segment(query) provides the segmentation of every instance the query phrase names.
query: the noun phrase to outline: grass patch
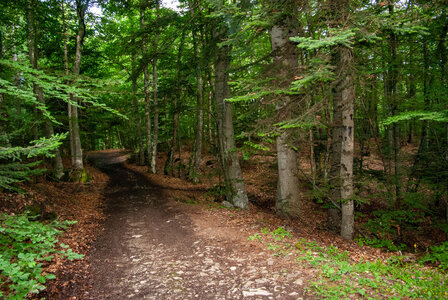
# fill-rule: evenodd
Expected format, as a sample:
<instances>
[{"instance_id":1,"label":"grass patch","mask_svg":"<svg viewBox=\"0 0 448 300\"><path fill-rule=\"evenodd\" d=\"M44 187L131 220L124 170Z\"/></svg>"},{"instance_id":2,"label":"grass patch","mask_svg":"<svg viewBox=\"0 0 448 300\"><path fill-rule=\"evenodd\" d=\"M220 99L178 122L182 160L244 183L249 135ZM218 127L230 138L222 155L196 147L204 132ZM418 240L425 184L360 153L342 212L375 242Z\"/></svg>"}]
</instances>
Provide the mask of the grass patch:
<instances>
[{"instance_id":1,"label":"grass patch","mask_svg":"<svg viewBox=\"0 0 448 300\"><path fill-rule=\"evenodd\" d=\"M288 232L281 228L268 233L264 227L260 233L250 236L249 240L257 241L265 244L268 249L273 251L275 255L292 255L297 263L301 264L305 267L315 268L317 278L309 282L309 289L317 295L329 299L363 298L368 299L388 298L393 299L411 298L416 299L439 299L448 298L448 277L446 272L442 270L428 267L414 263L408 263L405 255L392 257L385 261L355 261L350 258L350 254L333 246L327 247L322 246L315 242L310 242L304 239L294 240Z\"/></svg>"}]
</instances>

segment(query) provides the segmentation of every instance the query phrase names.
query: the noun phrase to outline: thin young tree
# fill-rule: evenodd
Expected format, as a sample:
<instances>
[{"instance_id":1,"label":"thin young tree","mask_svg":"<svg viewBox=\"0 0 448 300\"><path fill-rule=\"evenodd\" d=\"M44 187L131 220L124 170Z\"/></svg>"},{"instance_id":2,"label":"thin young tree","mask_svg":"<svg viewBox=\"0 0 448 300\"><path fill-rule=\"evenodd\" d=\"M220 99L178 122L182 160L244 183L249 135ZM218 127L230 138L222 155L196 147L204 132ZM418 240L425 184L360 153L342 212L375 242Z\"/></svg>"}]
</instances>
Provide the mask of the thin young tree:
<instances>
[{"instance_id":1,"label":"thin young tree","mask_svg":"<svg viewBox=\"0 0 448 300\"><path fill-rule=\"evenodd\" d=\"M196 0L189 1L190 13L192 21L192 37L194 54L194 58L196 81L196 100L197 104L196 111L197 114L196 119L195 137L194 148L192 155L192 160L189 172L189 176L193 182L197 183L199 180L199 170L202 150L203 128L203 84L200 60L200 55L199 46L200 42L197 34L200 15L200 2Z\"/></svg>"},{"instance_id":2,"label":"thin young tree","mask_svg":"<svg viewBox=\"0 0 448 300\"><path fill-rule=\"evenodd\" d=\"M80 180L82 174L84 170L83 157L80 133L78 113L78 109L77 105L69 104L68 111L70 136L71 148L72 152L71 154L74 171L72 175L73 180ZM76 0L76 11L78 22L78 29L76 37L76 43L75 56L73 64L73 73L75 76L80 74L80 70L83 46L86 33L85 17L87 9L89 5L89 0ZM70 95L70 99L72 103L77 104L78 100L75 95Z\"/></svg>"},{"instance_id":3,"label":"thin young tree","mask_svg":"<svg viewBox=\"0 0 448 300\"><path fill-rule=\"evenodd\" d=\"M159 116L158 93L158 69L157 69L159 45L159 31L156 27L156 30L153 45L153 57L152 62L153 72L153 78L152 82L153 92L154 117L153 138L152 142L151 165L151 172L155 175L157 168L156 164L157 164L158 141L159 135ZM159 0L155 0L155 5L156 23L159 19L159 13L160 5Z\"/></svg>"},{"instance_id":4,"label":"thin young tree","mask_svg":"<svg viewBox=\"0 0 448 300\"><path fill-rule=\"evenodd\" d=\"M152 126L151 113L151 107L150 84L150 80L148 66L148 43L147 30L145 22L145 11L147 7L147 1L141 1L140 6L140 28L142 36L142 65L144 77L144 86L145 108L145 124L146 145L148 172L151 170L151 165L152 148L152 138L151 131ZM140 160L141 164L143 162Z\"/></svg>"},{"instance_id":5,"label":"thin young tree","mask_svg":"<svg viewBox=\"0 0 448 300\"><path fill-rule=\"evenodd\" d=\"M38 55L39 25L37 17L37 14L39 2L36 0L28 0L27 3L26 13L27 19L27 28L28 30L27 35L29 58L32 68L38 69L38 62L39 58ZM61 179L64 174L62 160L59 148L54 149L54 157L52 158L53 170L53 174L56 179ZM54 133L52 121L42 115L39 116L44 118L43 123L43 130L46 138L51 138ZM45 106L45 95L42 87L34 83L34 93L38 101Z\"/></svg>"}]
</instances>

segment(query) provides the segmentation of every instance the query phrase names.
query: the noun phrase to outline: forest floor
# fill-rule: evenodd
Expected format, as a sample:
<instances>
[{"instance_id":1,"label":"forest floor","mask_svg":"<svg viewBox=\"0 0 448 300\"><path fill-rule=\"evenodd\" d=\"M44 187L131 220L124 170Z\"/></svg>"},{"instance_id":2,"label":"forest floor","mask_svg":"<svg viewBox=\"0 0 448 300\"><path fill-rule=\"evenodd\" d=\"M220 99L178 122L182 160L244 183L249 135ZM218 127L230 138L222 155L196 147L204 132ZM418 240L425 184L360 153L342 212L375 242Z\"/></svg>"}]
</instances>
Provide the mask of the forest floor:
<instances>
[{"instance_id":1,"label":"forest floor","mask_svg":"<svg viewBox=\"0 0 448 300\"><path fill-rule=\"evenodd\" d=\"M358 299L368 295L374 298L385 298L407 294L416 288L413 282L408 289L402 278L388 276L394 269L399 274L415 274L395 267L384 269L383 263L397 253L384 252L378 249L362 246L353 241L345 241L325 228L325 210L304 193L302 199L303 217L299 220L288 220L277 217L273 210L276 181L274 160L268 157L243 163L242 167L250 202L250 209L246 211L224 207L221 202L224 198L217 187L220 178L216 173L216 162L212 156L203 157L201 183L195 185L183 179L162 175L166 155L159 154L157 174L148 174L146 167L127 162L128 153L118 150L108 150L87 153L89 158L98 168L87 167L94 180L86 184L42 182L30 185L34 198L47 206L46 210L55 212L61 219L79 220L60 240L75 251L86 255L85 259L69 261L56 257L45 271L57 274L57 279L49 281L46 290L38 296L48 299L314 299L328 294L316 293L321 287L334 288L334 298L346 297ZM371 282L373 270L353 271L367 262L379 271L376 281L384 283L384 291L377 287L365 287L361 282ZM440 293L446 293L447 276L434 281L440 288ZM397 287L406 287L405 291L391 290L387 287L396 283ZM18 196L11 196L10 202L20 203ZM0 199L4 208L7 199ZM181 160L187 161L188 153ZM418 292L424 295L424 287Z\"/></svg>"},{"instance_id":2,"label":"forest floor","mask_svg":"<svg viewBox=\"0 0 448 300\"><path fill-rule=\"evenodd\" d=\"M315 297L306 286L317 277L315 268L307 268L299 264L289 255L279 255L256 240L248 241L263 229L273 233L280 226L290 231L294 237L336 246L342 250L348 250L356 257L367 260L384 259L387 255L376 249L362 248L353 242L347 242L326 231L322 226L324 215L320 216L312 201L307 202L304 209L315 211L303 219L294 222L276 217L266 205L252 205L249 211L230 209L212 200L220 197L209 192L216 182L216 175L203 179L203 183L195 185L182 179L156 174L148 174L145 167L126 163L126 153L114 150L89 153L89 159L97 165L104 174L90 186L99 191L104 204L96 208L105 215L96 220L101 229L95 231L95 241L90 249L81 249L87 255L84 260L67 262L59 270L58 279L50 283L46 296L50 299L259 299L310 299ZM269 201L268 196L276 178L259 177L261 165L252 165L253 172L249 175L247 187L253 201ZM203 166L210 164L206 157ZM108 178L107 183L103 182L106 174ZM71 246L71 241L63 241Z\"/></svg>"},{"instance_id":3,"label":"forest floor","mask_svg":"<svg viewBox=\"0 0 448 300\"><path fill-rule=\"evenodd\" d=\"M248 241L248 237L253 229L241 223L247 217L247 213L216 206L203 206L198 203L177 201L179 193L205 193L205 187L192 185L179 179L156 175L148 175L138 167L117 162L122 153L108 152L91 154L90 158L100 164L100 169L111 177L104 191L106 220L92 250L86 259L89 269L90 276L78 276L86 279L75 282L61 290L61 286L51 297L62 299L240 299L248 297L271 299L296 299L307 296L303 286L308 276L304 270L292 267L293 262L275 257L257 243Z\"/></svg>"}]
</instances>

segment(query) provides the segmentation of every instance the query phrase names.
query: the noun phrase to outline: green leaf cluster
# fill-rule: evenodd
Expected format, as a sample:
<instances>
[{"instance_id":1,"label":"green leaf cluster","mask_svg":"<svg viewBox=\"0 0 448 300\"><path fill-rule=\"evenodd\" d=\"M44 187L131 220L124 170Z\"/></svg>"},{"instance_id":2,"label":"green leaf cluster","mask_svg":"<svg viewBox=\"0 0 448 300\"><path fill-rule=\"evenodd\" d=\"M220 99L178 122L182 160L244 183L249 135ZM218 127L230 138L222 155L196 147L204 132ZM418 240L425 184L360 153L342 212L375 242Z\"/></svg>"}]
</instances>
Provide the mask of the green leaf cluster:
<instances>
[{"instance_id":1,"label":"green leaf cluster","mask_svg":"<svg viewBox=\"0 0 448 300\"><path fill-rule=\"evenodd\" d=\"M7 299L23 299L32 294L38 293L45 288L45 282L50 279L54 279L56 275L43 273L43 262L51 260L55 255L59 254L64 256L71 260L82 258L83 256L75 253L70 249L62 250L57 247L68 248L68 246L63 244L58 243L57 236L61 234L62 230L66 229L74 222L67 222L53 221L47 224L37 221L31 221L29 216L25 214L17 215L0 214L0 285L2 289L0 296Z\"/></svg>"},{"instance_id":2,"label":"green leaf cluster","mask_svg":"<svg viewBox=\"0 0 448 300\"><path fill-rule=\"evenodd\" d=\"M52 157L52 151L60 146L62 142L61 141L66 138L67 133L62 134L55 134L50 139L42 138L36 141L32 141L30 146L26 147L0 147L0 173L0 188L8 190L19 190L14 184L28 180L30 177L42 174L45 170L36 168L40 163L42 161L26 162L22 162L22 158L31 158L41 156Z\"/></svg>"},{"instance_id":3,"label":"green leaf cluster","mask_svg":"<svg viewBox=\"0 0 448 300\"><path fill-rule=\"evenodd\" d=\"M355 34L355 28L351 28L351 29L338 32L335 32L330 35L320 39L314 39L310 37L291 37L290 40L294 42L298 43L297 47L303 49L309 50L309 51L332 47L338 45L340 45L348 47L352 47L353 41Z\"/></svg>"},{"instance_id":4,"label":"green leaf cluster","mask_svg":"<svg viewBox=\"0 0 448 300\"><path fill-rule=\"evenodd\" d=\"M429 262L439 264L440 268L445 269L443 270L448 270L448 242L445 242L440 245L431 246L430 248L431 252L429 253L420 260L421 263L424 263Z\"/></svg>"}]
</instances>

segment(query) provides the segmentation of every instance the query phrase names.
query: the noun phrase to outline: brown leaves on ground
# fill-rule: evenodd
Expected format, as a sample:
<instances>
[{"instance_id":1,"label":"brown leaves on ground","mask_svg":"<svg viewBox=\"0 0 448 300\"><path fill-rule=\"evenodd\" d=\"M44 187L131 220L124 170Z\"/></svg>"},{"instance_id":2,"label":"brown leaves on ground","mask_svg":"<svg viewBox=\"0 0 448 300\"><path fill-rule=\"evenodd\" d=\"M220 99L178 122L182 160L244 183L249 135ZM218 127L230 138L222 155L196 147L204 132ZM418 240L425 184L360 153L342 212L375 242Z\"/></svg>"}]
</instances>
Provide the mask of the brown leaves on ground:
<instances>
[{"instance_id":1,"label":"brown leaves on ground","mask_svg":"<svg viewBox=\"0 0 448 300\"><path fill-rule=\"evenodd\" d=\"M201 179L202 183L196 185L182 178L176 178L159 174L148 174L146 166L138 166L131 164L126 164L127 167L146 175L152 183L162 188L163 195L183 205L183 210L188 210L190 215L194 215L197 222L208 222L209 227L213 228L213 234L219 235L220 228L229 234L233 234L235 239L247 241L248 236L259 233L261 228L267 228L270 232L281 226L292 232L293 236L298 239L304 239L317 242L323 246L328 246L332 245L344 251L350 252L351 258L356 261L384 259L393 253L384 253L378 249L359 246L356 242L344 240L335 233L328 231L325 226L326 222L326 210L320 205L313 202L304 182L306 179L302 178L302 217L298 220L285 219L276 215L274 210L275 202L277 176L275 164L277 158L273 155L255 155L248 161L242 162L242 169L247 191L251 202L249 211L222 208L217 200L217 196L209 191L219 182L218 177L217 162L214 156L208 155L203 158L201 165L202 175ZM188 164L189 151L182 151L183 164ZM159 166L164 164L166 157L159 153L158 162ZM306 172L307 160L303 158L300 162Z\"/></svg>"},{"instance_id":2,"label":"brown leaves on ground","mask_svg":"<svg viewBox=\"0 0 448 300\"><path fill-rule=\"evenodd\" d=\"M62 182L50 182L41 177L35 179L35 183L22 184L21 188L26 192L22 194L8 193L0 193L0 211L8 213L18 213L29 207L38 207L42 216L55 216L61 220L74 220L78 222L73 225L59 238L59 242L67 245L76 253L87 255L101 223L104 219L103 210L103 199L102 192L107 182L107 176L96 169L87 165L86 169L93 178L91 182L85 184ZM76 294L81 294L83 289L88 290L88 280L84 280L89 276L88 266L84 260L69 261L56 255L53 260L45 265L44 272L56 274L57 279L48 281L46 291L42 292L38 298L45 297L49 299L59 299L62 291L66 289L77 289Z\"/></svg>"}]
</instances>

